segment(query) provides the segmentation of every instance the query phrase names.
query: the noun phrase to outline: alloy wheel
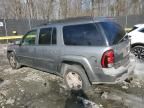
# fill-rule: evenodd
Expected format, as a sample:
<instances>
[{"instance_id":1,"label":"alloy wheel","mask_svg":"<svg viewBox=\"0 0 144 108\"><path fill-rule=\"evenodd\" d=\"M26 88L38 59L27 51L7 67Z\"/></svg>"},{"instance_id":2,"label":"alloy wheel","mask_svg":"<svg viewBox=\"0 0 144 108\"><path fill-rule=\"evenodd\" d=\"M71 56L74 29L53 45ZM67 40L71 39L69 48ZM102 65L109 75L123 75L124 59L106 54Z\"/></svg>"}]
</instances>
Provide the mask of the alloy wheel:
<instances>
[{"instance_id":1,"label":"alloy wheel","mask_svg":"<svg viewBox=\"0 0 144 108\"><path fill-rule=\"evenodd\" d=\"M143 60L144 60L144 47L140 46L137 46L133 48L132 51L132 52L138 59Z\"/></svg>"}]
</instances>

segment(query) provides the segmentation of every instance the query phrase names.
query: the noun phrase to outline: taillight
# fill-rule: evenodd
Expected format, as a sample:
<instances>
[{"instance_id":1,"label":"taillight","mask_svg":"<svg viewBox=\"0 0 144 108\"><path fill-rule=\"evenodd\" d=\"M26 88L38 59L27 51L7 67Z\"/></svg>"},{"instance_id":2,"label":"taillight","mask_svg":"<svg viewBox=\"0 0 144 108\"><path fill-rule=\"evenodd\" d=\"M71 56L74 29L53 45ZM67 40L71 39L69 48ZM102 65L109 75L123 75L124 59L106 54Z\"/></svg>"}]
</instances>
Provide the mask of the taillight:
<instances>
[{"instance_id":1,"label":"taillight","mask_svg":"<svg viewBox=\"0 0 144 108\"><path fill-rule=\"evenodd\" d=\"M103 68L109 68L113 66L114 62L114 51L113 50L110 50L106 51L103 55L101 60L101 64Z\"/></svg>"}]
</instances>

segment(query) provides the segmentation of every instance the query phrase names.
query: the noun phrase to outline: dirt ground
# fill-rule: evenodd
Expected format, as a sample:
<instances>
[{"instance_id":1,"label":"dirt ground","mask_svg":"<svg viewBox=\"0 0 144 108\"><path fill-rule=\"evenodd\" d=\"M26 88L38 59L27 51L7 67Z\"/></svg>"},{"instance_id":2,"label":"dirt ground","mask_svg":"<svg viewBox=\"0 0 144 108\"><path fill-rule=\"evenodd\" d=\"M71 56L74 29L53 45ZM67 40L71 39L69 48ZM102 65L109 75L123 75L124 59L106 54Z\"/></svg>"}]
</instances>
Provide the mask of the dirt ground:
<instances>
[{"instance_id":1,"label":"dirt ground","mask_svg":"<svg viewBox=\"0 0 144 108\"><path fill-rule=\"evenodd\" d=\"M5 51L5 46L0 46L0 108L143 108L144 104L144 71L144 64L137 61L136 64L136 69L134 70L136 74L133 79L130 83L126 82L120 83L122 84L112 85L95 85L88 91L71 91L67 90L62 78L59 77L48 73L37 70L27 67L23 67L20 69L16 70L12 70L7 61Z\"/></svg>"}]
</instances>

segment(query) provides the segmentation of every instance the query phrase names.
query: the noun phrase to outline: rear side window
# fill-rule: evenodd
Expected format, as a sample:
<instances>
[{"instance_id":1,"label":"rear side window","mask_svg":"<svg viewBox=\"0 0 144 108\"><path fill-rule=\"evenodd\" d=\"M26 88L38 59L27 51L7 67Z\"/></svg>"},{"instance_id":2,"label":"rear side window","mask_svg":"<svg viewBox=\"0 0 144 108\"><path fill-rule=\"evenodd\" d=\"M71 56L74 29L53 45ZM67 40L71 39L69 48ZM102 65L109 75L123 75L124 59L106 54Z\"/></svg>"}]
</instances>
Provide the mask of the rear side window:
<instances>
[{"instance_id":1,"label":"rear side window","mask_svg":"<svg viewBox=\"0 0 144 108\"><path fill-rule=\"evenodd\" d=\"M138 30L143 33L144 33L144 28L140 29L142 30Z\"/></svg>"},{"instance_id":2,"label":"rear side window","mask_svg":"<svg viewBox=\"0 0 144 108\"><path fill-rule=\"evenodd\" d=\"M107 39L110 45L112 45L116 44L125 36L125 32L123 28L118 24L114 22L100 22L100 24L102 27L105 33Z\"/></svg>"},{"instance_id":3,"label":"rear side window","mask_svg":"<svg viewBox=\"0 0 144 108\"><path fill-rule=\"evenodd\" d=\"M42 28L41 30L40 28L39 40L39 44L43 45L56 44L56 28Z\"/></svg>"},{"instance_id":4,"label":"rear side window","mask_svg":"<svg viewBox=\"0 0 144 108\"><path fill-rule=\"evenodd\" d=\"M97 24L81 24L79 25L75 25L65 26L63 29L63 36L65 45L69 45L82 46L99 46L106 45L105 42L105 41L99 29L96 25Z\"/></svg>"}]
</instances>

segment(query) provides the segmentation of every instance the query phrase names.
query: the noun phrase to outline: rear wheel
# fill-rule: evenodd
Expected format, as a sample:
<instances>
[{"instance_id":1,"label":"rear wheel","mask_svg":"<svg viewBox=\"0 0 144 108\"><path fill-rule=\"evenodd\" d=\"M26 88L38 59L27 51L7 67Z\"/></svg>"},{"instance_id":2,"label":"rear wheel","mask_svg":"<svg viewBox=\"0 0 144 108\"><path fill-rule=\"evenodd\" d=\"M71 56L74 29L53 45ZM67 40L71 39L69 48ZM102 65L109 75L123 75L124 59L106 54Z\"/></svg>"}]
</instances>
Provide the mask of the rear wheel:
<instances>
[{"instance_id":1,"label":"rear wheel","mask_svg":"<svg viewBox=\"0 0 144 108\"><path fill-rule=\"evenodd\" d=\"M82 89L85 90L89 88L90 87L90 83L87 77L87 75L86 75L84 70L81 66L77 65L68 65L67 68L64 73L66 73L64 75L64 79L66 84L69 89L74 90L78 90Z\"/></svg>"},{"instance_id":2,"label":"rear wheel","mask_svg":"<svg viewBox=\"0 0 144 108\"><path fill-rule=\"evenodd\" d=\"M14 52L12 52L8 55L8 59L10 64L13 69L17 69L21 67L21 66L17 60L15 56Z\"/></svg>"},{"instance_id":3,"label":"rear wheel","mask_svg":"<svg viewBox=\"0 0 144 108\"><path fill-rule=\"evenodd\" d=\"M135 46L132 48L132 52L136 57L137 58L140 60L143 60L144 62L144 46Z\"/></svg>"}]
</instances>

